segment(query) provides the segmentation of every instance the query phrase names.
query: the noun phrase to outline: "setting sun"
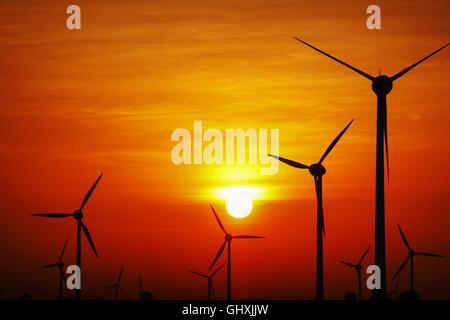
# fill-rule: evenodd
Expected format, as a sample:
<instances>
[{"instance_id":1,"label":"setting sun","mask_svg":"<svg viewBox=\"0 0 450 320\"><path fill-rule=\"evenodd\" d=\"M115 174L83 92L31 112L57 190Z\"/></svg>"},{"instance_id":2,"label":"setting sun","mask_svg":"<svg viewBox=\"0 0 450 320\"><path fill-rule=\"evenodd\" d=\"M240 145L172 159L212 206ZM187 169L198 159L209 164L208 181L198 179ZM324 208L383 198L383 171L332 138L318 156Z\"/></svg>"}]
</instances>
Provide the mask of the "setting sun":
<instances>
[{"instance_id":1,"label":"setting sun","mask_svg":"<svg viewBox=\"0 0 450 320\"><path fill-rule=\"evenodd\" d=\"M226 204L227 210L232 217L239 218L243 218L249 215L251 211L253 206L252 201L252 192L251 188L241 187L231 187L226 189L225 195L226 197Z\"/></svg>"}]
</instances>

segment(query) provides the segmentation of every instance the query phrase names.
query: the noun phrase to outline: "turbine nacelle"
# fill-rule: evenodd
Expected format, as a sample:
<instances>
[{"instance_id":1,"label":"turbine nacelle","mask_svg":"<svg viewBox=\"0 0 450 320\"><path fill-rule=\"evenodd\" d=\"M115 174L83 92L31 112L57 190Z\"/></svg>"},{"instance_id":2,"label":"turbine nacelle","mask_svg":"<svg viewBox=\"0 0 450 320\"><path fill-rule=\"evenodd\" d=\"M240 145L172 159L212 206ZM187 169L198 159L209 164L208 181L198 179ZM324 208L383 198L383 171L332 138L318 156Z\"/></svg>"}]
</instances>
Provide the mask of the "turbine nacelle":
<instances>
[{"instance_id":1,"label":"turbine nacelle","mask_svg":"<svg viewBox=\"0 0 450 320\"><path fill-rule=\"evenodd\" d=\"M393 86L393 82L390 77L383 75L381 75L373 79L372 84L372 88L374 92L378 95L386 95L392 90Z\"/></svg>"},{"instance_id":2,"label":"turbine nacelle","mask_svg":"<svg viewBox=\"0 0 450 320\"><path fill-rule=\"evenodd\" d=\"M312 164L309 168L309 170L310 174L316 177L321 176L322 176L326 173L326 169L325 168L322 164L318 163L314 164Z\"/></svg>"},{"instance_id":3,"label":"turbine nacelle","mask_svg":"<svg viewBox=\"0 0 450 320\"><path fill-rule=\"evenodd\" d=\"M74 219L77 220L81 220L83 218L83 214L81 210L78 210L74 212L73 215Z\"/></svg>"},{"instance_id":4,"label":"turbine nacelle","mask_svg":"<svg viewBox=\"0 0 450 320\"><path fill-rule=\"evenodd\" d=\"M232 236L232 235L227 233L226 235L225 233L225 241L231 241L233 237Z\"/></svg>"},{"instance_id":5,"label":"turbine nacelle","mask_svg":"<svg viewBox=\"0 0 450 320\"><path fill-rule=\"evenodd\" d=\"M56 266L61 269L63 268L64 264L64 263L60 261L56 263Z\"/></svg>"}]
</instances>

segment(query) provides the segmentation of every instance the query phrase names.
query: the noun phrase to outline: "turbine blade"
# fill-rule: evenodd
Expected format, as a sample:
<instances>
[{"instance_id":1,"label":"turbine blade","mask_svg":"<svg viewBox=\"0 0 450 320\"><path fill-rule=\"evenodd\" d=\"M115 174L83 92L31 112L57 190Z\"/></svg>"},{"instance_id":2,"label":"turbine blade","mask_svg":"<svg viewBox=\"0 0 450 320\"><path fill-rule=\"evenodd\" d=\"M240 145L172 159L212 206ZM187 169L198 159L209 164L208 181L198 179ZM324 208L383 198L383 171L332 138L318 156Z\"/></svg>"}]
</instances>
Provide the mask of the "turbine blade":
<instances>
[{"instance_id":1,"label":"turbine blade","mask_svg":"<svg viewBox=\"0 0 450 320\"><path fill-rule=\"evenodd\" d=\"M294 161L288 159L273 155L269 154L268 155L293 167L304 169L309 169L309 166L307 166L298 162Z\"/></svg>"},{"instance_id":2,"label":"turbine blade","mask_svg":"<svg viewBox=\"0 0 450 320\"><path fill-rule=\"evenodd\" d=\"M66 248L67 242L68 244L68 239L67 239L62 250L58 261L61 262Z\"/></svg>"},{"instance_id":3,"label":"turbine blade","mask_svg":"<svg viewBox=\"0 0 450 320\"><path fill-rule=\"evenodd\" d=\"M393 81L394 81L402 76L413 68L419 64L432 56L443 49L449 45L449 43L447 43L447 44L430 54L424 58L420 60L412 65L403 70L390 78L392 82Z\"/></svg>"},{"instance_id":4,"label":"turbine blade","mask_svg":"<svg viewBox=\"0 0 450 320\"><path fill-rule=\"evenodd\" d=\"M212 263L209 269L210 270L211 270L215 263L218 259L222 253L225 247L227 241L225 240L223 244L219 250L219 251Z\"/></svg>"},{"instance_id":5,"label":"turbine blade","mask_svg":"<svg viewBox=\"0 0 450 320\"><path fill-rule=\"evenodd\" d=\"M343 264L351 267L356 267L356 265L343 261L339 261Z\"/></svg>"},{"instance_id":6,"label":"turbine blade","mask_svg":"<svg viewBox=\"0 0 450 320\"><path fill-rule=\"evenodd\" d=\"M363 255L358 263L359 264L361 264L366 255L370 249L370 245Z\"/></svg>"},{"instance_id":7,"label":"turbine blade","mask_svg":"<svg viewBox=\"0 0 450 320\"><path fill-rule=\"evenodd\" d=\"M383 129L383 133L385 142L386 158L386 162L387 172L388 184L390 175L389 172L390 172L389 167L389 161L388 146L388 142L387 123L387 111L386 104L383 109L383 120L382 118L383 124L382 122Z\"/></svg>"},{"instance_id":8,"label":"turbine blade","mask_svg":"<svg viewBox=\"0 0 450 320\"><path fill-rule=\"evenodd\" d=\"M118 287L119 289L124 296L127 296L124 290L119 286Z\"/></svg>"},{"instance_id":9,"label":"turbine blade","mask_svg":"<svg viewBox=\"0 0 450 320\"><path fill-rule=\"evenodd\" d=\"M247 239L251 239L255 238L253 239L260 238L266 238L263 236L257 236L243 235L239 235L237 236L232 236L233 240L234 238Z\"/></svg>"},{"instance_id":10,"label":"turbine blade","mask_svg":"<svg viewBox=\"0 0 450 320\"><path fill-rule=\"evenodd\" d=\"M223 264L215 271L211 274L210 278L211 278L219 271L227 264L225 263Z\"/></svg>"},{"instance_id":11,"label":"turbine blade","mask_svg":"<svg viewBox=\"0 0 450 320\"><path fill-rule=\"evenodd\" d=\"M47 213L45 214L32 214L32 216L48 217L51 218L63 218L73 216L73 214L61 213Z\"/></svg>"},{"instance_id":12,"label":"turbine blade","mask_svg":"<svg viewBox=\"0 0 450 320\"><path fill-rule=\"evenodd\" d=\"M347 67L363 76L372 81L374 80L374 77L373 77L366 73L342 61L332 56L304 41L296 37L293 38L295 39L306 45L324 55Z\"/></svg>"},{"instance_id":13,"label":"turbine blade","mask_svg":"<svg viewBox=\"0 0 450 320\"><path fill-rule=\"evenodd\" d=\"M398 223L398 227L401 234L403 240L406 246L410 251L411 249L406 239L406 237L405 237L399 224Z\"/></svg>"},{"instance_id":14,"label":"turbine blade","mask_svg":"<svg viewBox=\"0 0 450 320\"><path fill-rule=\"evenodd\" d=\"M87 228L83 222L81 221L79 221L81 225L83 231L91 246L94 252L98 259L98 255L93 242L89 232Z\"/></svg>"},{"instance_id":15,"label":"turbine blade","mask_svg":"<svg viewBox=\"0 0 450 320\"><path fill-rule=\"evenodd\" d=\"M117 282L119 285L119 281L120 282L124 267L122 265L118 278Z\"/></svg>"},{"instance_id":16,"label":"turbine blade","mask_svg":"<svg viewBox=\"0 0 450 320\"><path fill-rule=\"evenodd\" d=\"M419 252L421 253L416 253L416 255L428 256L433 257L439 257L444 258L445 256L435 254L423 252Z\"/></svg>"},{"instance_id":17,"label":"turbine blade","mask_svg":"<svg viewBox=\"0 0 450 320\"><path fill-rule=\"evenodd\" d=\"M192 270L187 270L190 272L199 276L206 278L208 278L208 276Z\"/></svg>"},{"instance_id":18,"label":"turbine blade","mask_svg":"<svg viewBox=\"0 0 450 320\"><path fill-rule=\"evenodd\" d=\"M399 269L393 277L393 279L395 279L405 266L406 265L410 258L409 254L408 256Z\"/></svg>"},{"instance_id":19,"label":"turbine blade","mask_svg":"<svg viewBox=\"0 0 450 320\"><path fill-rule=\"evenodd\" d=\"M320 177L315 178L316 188L316 194L318 202L322 204L322 176L318 176ZM318 217L319 221L318 222L320 223L323 234L325 237L325 227L324 223L323 206L321 206L321 209L319 213L318 211Z\"/></svg>"},{"instance_id":20,"label":"turbine blade","mask_svg":"<svg viewBox=\"0 0 450 320\"><path fill-rule=\"evenodd\" d=\"M43 268L50 268L55 267L58 265L56 264L51 264L49 265L45 265L41 267Z\"/></svg>"},{"instance_id":21,"label":"turbine blade","mask_svg":"<svg viewBox=\"0 0 450 320\"><path fill-rule=\"evenodd\" d=\"M86 203L90 197L92 193L96 187L101 178L103 174L104 173L101 173L97 180L96 180L94 184L86 195L81 205L79 210L82 211Z\"/></svg>"},{"instance_id":22,"label":"turbine blade","mask_svg":"<svg viewBox=\"0 0 450 320\"><path fill-rule=\"evenodd\" d=\"M63 268L59 268L60 272L60 275L63 280L66 281L66 278L64 273Z\"/></svg>"},{"instance_id":23,"label":"turbine blade","mask_svg":"<svg viewBox=\"0 0 450 320\"><path fill-rule=\"evenodd\" d=\"M227 233L217 214L214 209L211 203L210 206L218 223L219 225L219 226L225 234Z\"/></svg>"},{"instance_id":24,"label":"turbine blade","mask_svg":"<svg viewBox=\"0 0 450 320\"><path fill-rule=\"evenodd\" d=\"M319 159L319 164L321 164L326 157L331 151L351 124L352 124L353 120L351 120L347 126L340 132L338 136L334 139L325 152L322 156L320 160Z\"/></svg>"}]
</instances>

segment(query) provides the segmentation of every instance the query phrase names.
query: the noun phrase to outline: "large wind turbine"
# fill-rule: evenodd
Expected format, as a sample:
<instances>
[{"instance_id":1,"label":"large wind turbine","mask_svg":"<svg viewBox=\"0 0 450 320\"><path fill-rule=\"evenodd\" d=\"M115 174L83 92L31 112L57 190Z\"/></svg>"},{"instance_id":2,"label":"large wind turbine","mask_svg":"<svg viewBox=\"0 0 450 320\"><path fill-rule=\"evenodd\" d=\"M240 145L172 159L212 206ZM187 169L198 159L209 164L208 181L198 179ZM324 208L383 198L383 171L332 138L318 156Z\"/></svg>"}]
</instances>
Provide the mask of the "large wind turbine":
<instances>
[{"instance_id":1,"label":"large wind turbine","mask_svg":"<svg viewBox=\"0 0 450 320\"><path fill-rule=\"evenodd\" d=\"M310 174L314 177L315 186L317 201L317 250L316 273L316 300L323 300L324 296L323 279L323 240L322 236L325 235L324 219L323 214L322 189L322 177L326 172L326 170L322 163L334 147L353 121L353 119L339 134L328 147L320 159L318 163L309 166L287 159L269 154L269 155L291 166L302 169L309 169Z\"/></svg>"},{"instance_id":2,"label":"large wind turbine","mask_svg":"<svg viewBox=\"0 0 450 320\"><path fill-rule=\"evenodd\" d=\"M207 279L208 281L208 300L211 300L211 296L213 296L215 299L215 292L212 279L216 273L222 269L225 264L224 262L217 270L216 270L211 274L209 276L192 270L187 270L190 272L194 274Z\"/></svg>"},{"instance_id":3,"label":"large wind turbine","mask_svg":"<svg viewBox=\"0 0 450 320\"><path fill-rule=\"evenodd\" d=\"M228 251L227 272L227 300L231 300L231 239L248 239L265 238L261 236L240 235L234 236L226 231L224 227L214 209L212 205L210 205L216 219L221 229L225 235L225 239L223 244L219 250L209 269L210 271L222 253L226 245L228 244Z\"/></svg>"},{"instance_id":4,"label":"large wind turbine","mask_svg":"<svg viewBox=\"0 0 450 320\"><path fill-rule=\"evenodd\" d=\"M414 266L413 261L414 263L414 256L419 255L419 256L423 256L438 257L442 258L445 256L428 253L422 252L416 252L412 250L405 237L399 224L398 223L398 227L402 238L405 245L409 251L408 256L394 276L393 279L395 279L406 265L409 260L410 262L410 289L412 294L414 291L414 277L413 279Z\"/></svg>"},{"instance_id":5,"label":"large wind turbine","mask_svg":"<svg viewBox=\"0 0 450 320\"><path fill-rule=\"evenodd\" d=\"M122 266L116 283L102 287L105 288L114 288L115 294L115 300L118 300L119 293L119 289L125 296L125 293L121 287L120 286L120 282L124 267ZM105 295L109 295L110 291Z\"/></svg>"},{"instance_id":6,"label":"large wind turbine","mask_svg":"<svg viewBox=\"0 0 450 320\"><path fill-rule=\"evenodd\" d=\"M405 74L416 66L441 50L448 46L448 43L434 52L391 77L385 75L381 75L374 77L342 61L298 38L294 38L297 40L322 54L347 67L368 79L372 82L372 89L377 96L377 125L376 160L376 189L375 222L375 263L381 270L381 288L378 296L386 297L386 265L385 242L385 203L384 199L385 195L384 190L384 147L386 150L386 155L387 173L389 178L389 169L387 135L387 110L386 97L393 87L393 82Z\"/></svg>"},{"instance_id":7,"label":"large wind turbine","mask_svg":"<svg viewBox=\"0 0 450 320\"><path fill-rule=\"evenodd\" d=\"M357 264L353 264L343 261L339 261L342 263L348 266L355 268L357 272L358 284L358 299L361 300L362 298L362 293L361 278L361 274L362 266L361 264L363 260L368 252L370 248L370 246L364 253L361 258Z\"/></svg>"},{"instance_id":8,"label":"large wind turbine","mask_svg":"<svg viewBox=\"0 0 450 320\"><path fill-rule=\"evenodd\" d=\"M59 257L58 261L54 264L53 264L42 266L44 268L50 268L57 267L59 270L59 299L62 300L63 298L63 293L62 295L63 289L63 282L65 282L65 277L63 267L64 267L64 263L62 261L63 256L65 251L68 241L67 239L62 250Z\"/></svg>"},{"instance_id":9,"label":"large wind turbine","mask_svg":"<svg viewBox=\"0 0 450 320\"><path fill-rule=\"evenodd\" d=\"M91 195L101 178L103 174L102 172L94 184L86 195L79 209L73 213L53 213L33 214L31 215L36 216L54 218L60 218L73 217L77 222L77 266L81 269L81 231L83 231L91 246L96 256L99 257L96 250L92 239L88 230L86 226L82 221L83 215L82 211L86 203L89 199ZM77 300L81 300L81 289L76 289L76 296Z\"/></svg>"}]
</instances>

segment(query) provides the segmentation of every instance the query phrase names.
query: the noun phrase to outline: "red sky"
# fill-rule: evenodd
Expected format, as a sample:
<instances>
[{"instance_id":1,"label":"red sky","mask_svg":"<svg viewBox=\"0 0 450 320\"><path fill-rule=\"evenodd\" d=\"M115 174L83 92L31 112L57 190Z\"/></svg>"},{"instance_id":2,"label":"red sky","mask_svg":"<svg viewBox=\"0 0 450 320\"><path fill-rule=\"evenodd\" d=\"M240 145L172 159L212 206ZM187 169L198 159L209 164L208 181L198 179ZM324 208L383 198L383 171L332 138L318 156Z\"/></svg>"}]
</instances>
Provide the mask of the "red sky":
<instances>
[{"instance_id":1,"label":"red sky","mask_svg":"<svg viewBox=\"0 0 450 320\"><path fill-rule=\"evenodd\" d=\"M260 176L260 165L234 166L219 165L175 166L170 159L172 131L178 128L193 130L193 120L202 120L204 128L280 129L280 155L309 164L317 161L333 138L352 119L356 120L325 162L327 173L324 177L325 243L325 298L339 298L356 287L355 272L340 264L339 260L355 261L374 240L374 202L376 99L367 80L291 39L296 35L372 75L395 74L449 41L449 4L445 1L378 1L382 17L382 30L367 30L365 10L371 1L182 1L76 1L82 11L82 31L70 31L65 28L66 8L72 1L3 0L0 4L0 107L0 180L2 223L0 227L0 288L7 299L28 291L36 298L53 298L56 291L56 273L39 267L56 259L66 238L70 240L65 263L75 264L75 221L29 217L32 212L74 212L101 171L105 174L86 207L85 220L101 257L97 260L84 241L83 253L86 296L101 297L104 291L99 287L111 283L124 264L123 286L126 292L137 292L139 272L147 288L163 298L204 298L207 285L187 272L188 268L205 272L224 239L209 208L210 201L216 205L225 225L234 233L263 234L268 239L233 242L233 294L234 298L307 299L314 297L315 247L315 194L311 175L281 164L277 176ZM447 48L396 81L388 99L388 126L391 175L386 194L387 212L386 218L388 278L392 276L407 254L395 224L400 222L413 249L450 256L449 222L449 145L448 70L449 53ZM415 267L416 288L423 298L450 298L450 260L417 257ZM216 189L238 184L263 189L249 218L238 220L227 215L223 199L214 196ZM225 272L218 274L215 284L220 298L225 296ZM407 289L409 270L401 274L400 288ZM365 262L373 263L373 249Z\"/></svg>"}]
</instances>

